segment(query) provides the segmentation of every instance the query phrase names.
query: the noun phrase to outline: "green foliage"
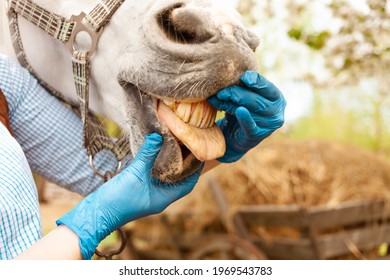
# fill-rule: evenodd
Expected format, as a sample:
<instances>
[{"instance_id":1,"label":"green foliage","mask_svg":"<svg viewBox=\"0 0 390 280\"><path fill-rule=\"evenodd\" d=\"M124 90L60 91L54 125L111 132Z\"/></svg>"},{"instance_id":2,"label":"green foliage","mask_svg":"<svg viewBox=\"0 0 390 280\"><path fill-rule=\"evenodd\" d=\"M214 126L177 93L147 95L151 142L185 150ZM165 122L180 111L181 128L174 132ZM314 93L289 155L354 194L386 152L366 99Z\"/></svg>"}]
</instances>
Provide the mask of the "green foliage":
<instances>
[{"instance_id":1,"label":"green foliage","mask_svg":"<svg viewBox=\"0 0 390 280\"><path fill-rule=\"evenodd\" d=\"M382 243L378 249L378 255L381 257L386 257L388 254L389 248L389 244L387 243L383 243L383 245Z\"/></svg>"},{"instance_id":2,"label":"green foliage","mask_svg":"<svg viewBox=\"0 0 390 280\"><path fill-rule=\"evenodd\" d=\"M99 244L98 249L100 250L104 250L105 247L117 244L118 241L120 241L120 237L117 231L115 231L109 235Z\"/></svg>"},{"instance_id":3,"label":"green foliage","mask_svg":"<svg viewBox=\"0 0 390 280\"><path fill-rule=\"evenodd\" d=\"M324 114L316 118L312 116L307 117L299 121L293 128L290 133L290 137L299 139L316 138L340 141L353 144L373 150L377 150L378 144L377 139L371 135L368 131L359 127L357 116L350 112L346 112L337 116L333 114ZM390 139L390 134L387 134L387 138Z\"/></svg>"},{"instance_id":4,"label":"green foliage","mask_svg":"<svg viewBox=\"0 0 390 280\"><path fill-rule=\"evenodd\" d=\"M327 41L330 37L330 33L327 31L323 31L319 33L315 33L309 34L305 33L303 29L298 28L294 27L295 28L291 28L288 32L289 37L298 41L301 41L311 48L315 50L320 50L326 45Z\"/></svg>"},{"instance_id":5,"label":"green foliage","mask_svg":"<svg viewBox=\"0 0 390 280\"><path fill-rule=\"evenodd\" d=\"M298 28L291 28L288 32L289 37L299 41L300 40L301 40L303 32L303 30Z\"/></svg>"},{"instance_id":6,"label":"green foliage","mask_svg":"<svg viewBox=\"0 0 390 280\"><path fill-rule=\"evenodd\" d=\"M375 132L375 122L372 121L375 117L376 112L367 110L356 110L344 108L337 103L337 100L329 100L329 96L324 96L326 94L317 92L311 113L307 116L294 124L290 131L288 136L297 139L302 139L315 138L341 141L373 150L378 151L390 157L390 131L384 130L380 139L377 136Z\"/></svg>"},{"instance_id":7,"label":"green foliage","mask_svg":"<svg viewBox=\"0 0 390 280\"><path fill-rule=\"evenodd\" d=\"M216 120L217 120L221 119L225 117L225 112L221 111L218 111L217 113Z\"/></svg>"},{"instance_id":8,"label":"green foliage","mask_svg":"<svg viewBox=\"0 0 390 280\"><path fill-rule=\"evenodd\" d=\"M101 123L105 130L108 136L115 138L118 138L122 136L123 132L120 126L112 120L103 116L99 115L97 115L97 117Z\"/></svg>"}]
</instances>

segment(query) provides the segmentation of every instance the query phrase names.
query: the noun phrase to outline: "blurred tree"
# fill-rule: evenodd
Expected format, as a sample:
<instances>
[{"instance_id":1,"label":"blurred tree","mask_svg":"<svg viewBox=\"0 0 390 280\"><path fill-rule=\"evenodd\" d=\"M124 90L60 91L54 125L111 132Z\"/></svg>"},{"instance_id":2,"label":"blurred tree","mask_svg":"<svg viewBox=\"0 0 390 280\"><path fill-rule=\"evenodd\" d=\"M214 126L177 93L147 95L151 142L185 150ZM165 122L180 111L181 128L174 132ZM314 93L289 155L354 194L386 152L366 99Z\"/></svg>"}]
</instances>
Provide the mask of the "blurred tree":
<instances>
[{"instance_id":1,"label":"blurred tree","mask_svg":"<svg viewBox=\"0 0 390 280\"><path fill-rule=\"evenodd\" d=\"M329 41L327 50L325 54L329 56L329 67L335 71L340 82L345 83L355 83L365 77L376 78L380 83L379 91L384 95L389 95L388 90L390 83L389 75L390 63L390 34L389 30L390 26L390 7L387 0L367 0L367 10L361 11L353 8L350 1L335 1L330 5L336 18L340 20L341 24L339 32L333 35Z\"/></svg>"},{"instance_id":2,"label":"blurred tree","mask_svg":"<svg viewBox=\"0 0 390 280\"><path fill-rule=\"evenodd\" d=\"M238 4L237 10L238 10L243 17L243 21L244 20L246 25L255 25L257 22L256 16L254 15L253 11L256 4L255 0L240 0Z\"/></svg>"},{"instance_id":3,"label":"blurred tree","mask_svg":"<svg viewBox=\"0 0 390 280\"><path fill-rule=\"evenodd\" d=\"M327 82L329 86L346 85L355 85L364 80L371 80L372 92L367 93L373 109L372 116L376 141L376 149L381 151L384 141L384 133L386 126L383 114L388 104L390 95L390 77L389 73L390 65L390 1L384 0L368 0L364 3L360 2L358 6L353 1L343 0L335 0L327 5L333 15L334 21L338 26L335 31L325 30L315 33L310 33L310 26L298 22L308 10L308 5L296 0L289 0L288 8L296 17L291 17L291 28L289 32L290 37L303 42L311 48L319 50L325 58L327 68L333 73L333 79Z\"/></svg>"},{"instance_id":4,"label":"blurred tree","mask_svg":"<svg viewBox=\"0 0 390 280\"><path fill-rule=\"evenodd\" d=\"M314 1L304 0L280 0L277 4L269 0L260 1L250 0L240 0L238 8L247 24L254 25L269 20L277 13L286 13L284 22L288 25L288 35L291 39L304 44L323 58L325 69L331 73L330 78L324 79L319 78L318 71L308 71L304 78L316 87L336 89L345 86L357 87L365 82L366 95L360 101L370 105L370 112L366 112L370 116L372 134L376 140L372 147L380 151L384 147L386 131L389 127L385 120L384 113L389 111L390 97L390 0L318 0ZM266 17L259 18L257 9L260 5ZM285 12L280 8L284 6Z\"/></svg>"},{"instance_id":5,"label":"blurred tree","mask_svg":"<svg viewBox=\"0 0 390 280\"><path fill-rule=\"evenodd\" d=\"M238 12L243 16L243 19L246 25L251 26L255 25L257 24L259 20L259 15L256 13L258 12L256 8L258 7L259 1L257 0L239 0L237 8ZM272 8L271 4L272 0L263 0L262 6L263 8L263 13L265 13L266 18L272 18L275 12Z\"/></svg>"}]
</instances>

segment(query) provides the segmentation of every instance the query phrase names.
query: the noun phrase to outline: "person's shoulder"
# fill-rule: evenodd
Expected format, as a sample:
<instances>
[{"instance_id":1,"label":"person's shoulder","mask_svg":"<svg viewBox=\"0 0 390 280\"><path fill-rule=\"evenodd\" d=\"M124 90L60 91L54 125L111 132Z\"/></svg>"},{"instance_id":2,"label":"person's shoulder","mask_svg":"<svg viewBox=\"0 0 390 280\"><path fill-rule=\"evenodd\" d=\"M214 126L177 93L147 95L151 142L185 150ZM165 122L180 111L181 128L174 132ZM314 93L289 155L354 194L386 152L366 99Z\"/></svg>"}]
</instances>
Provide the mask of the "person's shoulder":
<instances>
[{"instance_id":1,"label":"person's shoulder","mask_svg":"<svg viewBox=\"0 0 390 280\"><path fill-rule=\"evenodd\" d=\"M14 80L19 78L22 73L23 73L23 69L16 61L9 57L3 54L0 54L0 89L7 95L8 92L12 91L15 86Z\"/></svg>"},{"instance_id":2,"label":"person's shoulder","mask_svg":"<svg viewBox=\"0 0 390 280\"><path fill-rule=\"evenodd\" d=\"M19 63L17 61L10 57L1 53L0 54L0 68L1 72L7 72L9 71L11 67L18 67Z\"/></svg>"},{"instance_id":3,"label":"person's shoulder","mask_svg":"<svg viewBox=\"0 0 390 280\"><path fill-rule=\"evenodd\" d=\"M18 105L20 100L24 97L27 92L36 86L37 83L35 79L28 70L23 67L15 60L3 54L0 54L0 88L8 102L14 107Z\"/></svg>"}]
</instances>

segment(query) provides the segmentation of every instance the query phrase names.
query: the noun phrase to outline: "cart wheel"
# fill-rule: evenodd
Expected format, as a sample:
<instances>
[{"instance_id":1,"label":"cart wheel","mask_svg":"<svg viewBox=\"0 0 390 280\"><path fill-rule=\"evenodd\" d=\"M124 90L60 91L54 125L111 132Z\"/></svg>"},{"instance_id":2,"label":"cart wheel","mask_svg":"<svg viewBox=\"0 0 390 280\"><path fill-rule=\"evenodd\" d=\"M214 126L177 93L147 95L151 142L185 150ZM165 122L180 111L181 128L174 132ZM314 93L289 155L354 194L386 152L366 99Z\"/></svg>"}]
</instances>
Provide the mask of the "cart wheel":
<instances>
[{"instance_id":1,"label":"cart wheel","mask_svg":"<svg viewBox=\"0 0 390 280\"><path fill-rule=\"evenodd\" d=\"M248 241L241 239L236 236L224 235L220 235L215 235L203 238L198 243L193 246L197 248L195 248L191 251L187 257L190 260L208 260L212 259L217 260L266 260L267 258L265 254L259 249L254 245Z\"/></svg>"}]
</instances>

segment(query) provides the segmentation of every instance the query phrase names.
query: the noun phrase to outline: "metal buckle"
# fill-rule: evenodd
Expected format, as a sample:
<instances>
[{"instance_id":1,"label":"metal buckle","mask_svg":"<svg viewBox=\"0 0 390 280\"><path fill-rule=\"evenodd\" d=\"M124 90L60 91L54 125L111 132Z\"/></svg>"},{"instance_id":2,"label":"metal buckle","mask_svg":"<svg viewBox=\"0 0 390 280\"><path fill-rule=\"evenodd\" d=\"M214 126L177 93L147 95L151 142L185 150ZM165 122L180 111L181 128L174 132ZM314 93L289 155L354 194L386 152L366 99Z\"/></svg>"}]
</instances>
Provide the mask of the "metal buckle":
<instances>
[{"instance_id":1,"label":"metal buckle","mask_svg":"<svg viewBox=\"0 0 390 280\"><path fill-rule=\"evenodd\" d=\"M70 19L70 21L74 22L74 26L72 32L66 45L70 52L73 54L73 52L78 50L75 47L75 39L78 33L85 31L90 37L91 39L91 44L90 48L87 52L89 57L91 57L94 53L96 51L99 38L103 29L101 27L99 31L90 30L92 29L82 22L86 15L83 11L78 15L72 15Z\"/></svg>"},{"instance_id":2,"label":"metal buckle","mask_svg":"<svg viewBox=\"0 0 390 280\"><path fill-rule=\"evenodd\" d=\"M120 173L119 172L122 166L122 161L118 161L118 163L117 168L115 172L107 171L104 174L97 170L93 162L93 156L91 155L89 155L89 162L90 166L95 174L102 178L105 182L109 180L116 175Z\"/></svg>"},{"instance_id":3,"label":"metal buckle","mask_svg":"<svg viewBox=\"0 0 390 280\"><path fill-rule=\"evenodd\" d=\"M105 258L107 260L112 260L113 258L113 256L118 255L124 250L127 243L127 238L124 232L121 228L119 228L115 231L117 231L119 235L120 241L121 242L119 248L113 250L106 253L102 252L97 249L96 248L95 253L97 256Z\"/></svg>"}]
</instances>

